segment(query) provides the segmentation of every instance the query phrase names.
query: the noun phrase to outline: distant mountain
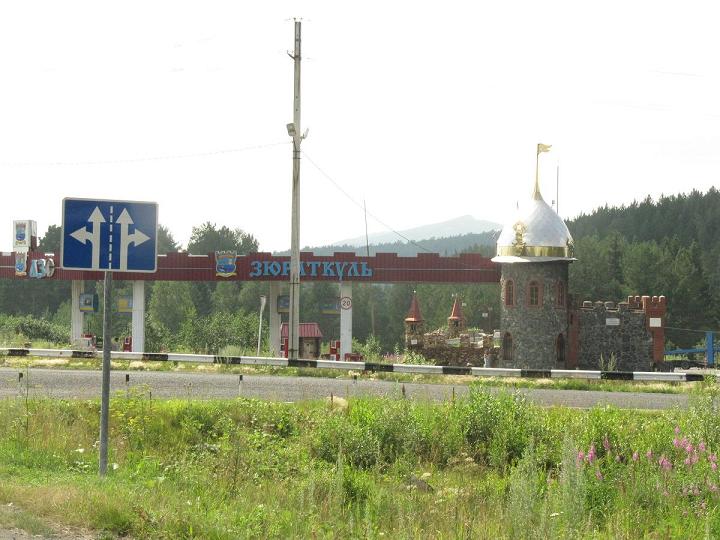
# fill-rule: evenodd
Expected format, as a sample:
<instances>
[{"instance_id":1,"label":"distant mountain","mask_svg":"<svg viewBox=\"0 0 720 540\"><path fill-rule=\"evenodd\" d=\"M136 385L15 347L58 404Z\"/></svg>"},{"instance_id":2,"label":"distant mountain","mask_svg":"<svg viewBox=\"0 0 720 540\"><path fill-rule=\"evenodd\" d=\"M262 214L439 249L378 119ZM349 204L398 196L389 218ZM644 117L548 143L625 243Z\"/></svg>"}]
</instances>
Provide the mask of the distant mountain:
<instances>
[{"instance_id":1,"label":"distant mountain","mask_svg":"<svg viewBox=\"0 0 720 540\"><path fill-rule=\"evenodd\" d=\"M485 256L493 256L496 242L500 231L496 230L477 234L467 234L444 238L432 238L408 242L401 241L370 245L369 250L371 256L377 253L395 253L399 256L414 256L420 253L438 253L443 256L453 256L463 252L474 252L481 253ZM312 252L316 255L331 255L336 252L354 252L359 255L367 255L366 245L359 247L347 245L331 245L329 246L303 247L301 251L306 252ZM289 255L289 251L275 252L275 255Z\"/></svg>"},{"instance_id":2,"label":"distant mountain","mask_svg":"<svg viewBox=\"0 0 720 540\"><path fill-rule=\"evenodd\" d=\"M469 215L465 215L448 221L420 226L415 228L399 231L405 238L414 241L424 240L434 238L439 239L471 234L479 234L501 229L501 225L496 223L477 219ZM372 233L368 235L368 243L372 245L396 243L402 243L406 241L393 232ZM367 245L365 236L342 240L334 243L331 246L344 246L361 247Z\"/></svg>"}]
</instances>

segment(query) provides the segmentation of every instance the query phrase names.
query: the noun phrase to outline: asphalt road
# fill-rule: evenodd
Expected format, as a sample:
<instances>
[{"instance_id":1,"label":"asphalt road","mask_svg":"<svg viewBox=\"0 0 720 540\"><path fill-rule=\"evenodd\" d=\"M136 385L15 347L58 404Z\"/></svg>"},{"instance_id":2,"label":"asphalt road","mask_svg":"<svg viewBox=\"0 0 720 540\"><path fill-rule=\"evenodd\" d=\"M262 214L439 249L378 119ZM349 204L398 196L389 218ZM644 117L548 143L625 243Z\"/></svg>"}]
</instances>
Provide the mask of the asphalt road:
<instances>
[{"instance_id":1,"label":"asphalt road","mask_svg":"<svg viewBox=\"0 0 720 540\"><path fill-rule=\"evenodd\" d=\"M454 390L457 396L467 393L468 387L460 385L405 383L360 379L356 382L345 379L330 379L324 378L245 375L241 384L237 375L182 372L134 371L111 371L111 393L124 395L129 388L151 393L153 398L167 399L172 398L201 399L246 397L289 402L324 398L331 394L341 397L372 396L401 397L404 385L406 397L412 399L438 401L451 399ZM0 368L0 398L24 396L27 389L30 396L72 399L100 398L101 371L61 370L34 368L20 379L18 369ZM608 404L621 408L642 409L663 409L688 406L687 394L670 394L534 389L521 389L528 399L542 406L559 405L582 408ZM125 383L129 373L129 383Z\"/></svg>"}]
</instances>

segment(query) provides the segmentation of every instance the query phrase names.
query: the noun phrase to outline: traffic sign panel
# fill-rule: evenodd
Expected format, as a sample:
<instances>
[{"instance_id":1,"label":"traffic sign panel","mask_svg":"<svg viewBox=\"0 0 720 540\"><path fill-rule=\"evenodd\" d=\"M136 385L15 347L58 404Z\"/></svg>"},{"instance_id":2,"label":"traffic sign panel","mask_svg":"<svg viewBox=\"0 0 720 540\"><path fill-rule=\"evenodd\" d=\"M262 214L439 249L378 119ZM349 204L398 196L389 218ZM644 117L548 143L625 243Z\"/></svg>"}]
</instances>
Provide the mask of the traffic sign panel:
<instances>
[{"instance_id":1,"label":"traffic sign panel","mask_svg":"<svg viewBox=\"0 0 720 540\"><path fill-rule=\"evenodd\" d=\"M100 200L64 198L63 203L62 237L61 244L61 266L66 269L135 272L155 272L157 268L157 220L158 208L157 203L150 202Z\"/></svg>"}]
</instances>

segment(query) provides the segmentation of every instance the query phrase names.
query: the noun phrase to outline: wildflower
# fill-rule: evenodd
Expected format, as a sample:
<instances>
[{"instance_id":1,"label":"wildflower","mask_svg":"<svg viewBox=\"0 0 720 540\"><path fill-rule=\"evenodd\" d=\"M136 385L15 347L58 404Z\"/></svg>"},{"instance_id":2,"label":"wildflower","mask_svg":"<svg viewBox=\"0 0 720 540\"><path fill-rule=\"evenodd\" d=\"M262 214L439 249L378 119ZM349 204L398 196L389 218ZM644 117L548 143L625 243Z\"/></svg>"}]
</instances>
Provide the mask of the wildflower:
<instances>
[{"instance_id":1,"label":"wildflower","mask_svg":"<svg viewBox=\"0 0 720 540\"><path fill-rule=\"evenodd\" d=\"M587 455L587 461L591 463L595 460L596 456L596 452L594 444L590 446L590 448Z\"/></svg>"},{"instance_id":2,"label":"wildflower","mask_svg":"<svg viewBox=\"0 0 720 540\"><path fill-rule=\"evenodd\" d=\"M717 471L717 463L712 461L711 466L712 471Z\"/></svg>"},{"instance_id":3,"label":"wildflower","mask_svg":"<svg viewBox=\"0 0 720 540\"><path fill-rule=\"evenodd\" d=\"M634 451L632 455L632 460L635 462L637 462L639 457L639 455L637 451Z\"/></svg>"},{"instance_id":4,"label":"wildflower","mask_svg":"<svg viewBox=\"0 0 720 540\"><path fill-rule=\"evenodd\" d=\"M674 438L673 439L673 445L676 449L677 448L680 446L680 440L676 437Z\"/></svg>"},{"instance_id":5,"label":"wildflower","mask_svg":"<svg viewBox=\"0 0 720 540\"><path fill-rule=\"evenodd\" d=\"M664 470L668 471L672 469L672 464L663 454L658 461L659 466Z\"/></svg>"},{"instance_id":6,"label":"wildflower","mask_svg":"<svg viewBox=\"0 0 720 540\"><path fill-rule=\"evenodd\" d=\"M605 435L603 441L603 446L606 451L606 452L610 450L610 444L607 435Z\"/></svg>"},{"instance_id":7,"label":"wildflower","mask_svg":"<svg viewBox=\"0 0 720 540\"><path fill-rule=\"evenodd\" d=\"M85 451L85 449L83 448L79 448L75 450L75 452L80 453L84 453Z\"/></svg>"},{"instance_id":8,"label":"wildflower","mask_svg":"<svg viewBox=\"0 0 720 540\"><path fill-rule=\"evenodd\" d=\"M701 441L698 446L698 448L700 452L704 452L706 451L706 447L705 443Z\"/></svg>"},{"instance_id":9,"label":"wildflower","mask_svg":"<svg viewBox=\"0 0 720 540\"><path fill-rule=\"evenodd\" d=\"M653 456L652 450L648 450L646 454L646 456L648 460L652 460Z\"/></svg>"},{"instance_id":10,"label":"wildflower","mask_svg":"<svg viewBox=\"0 0 720 540\"><path fill-rule=\"evenodd\" d=\"M685 447L685 449L688 454L693 452L693 445L688 442Z\"/></svg>"},{"instance_id":11,"label":"wildflower","mask_svg":"<svg viewBox=\"0 0 720 540\"><path fill-rule=\"evenodd\" d=\"M689 457L684 460L684 464L689 466L691 464L691 460L690 457Z\"/></svg>"},{"instance_id":12,"label":"wildflower","mask_svg":"<svg viewBox=\"0 0 720 540\"><path fill-rule=\"evenodd\" d=\"M708 460L713 463L717 461L717 456L715 453L708 455Z\"/></svg>"},{"instance_id":13,"label":"wildflower","mask_svg":"<svg viewBox=\"0 0 720 540\"><path fill-rule=\"evenodd\" d=\"M581 450L579 450L577 456L576 463L578 463L578 464L584 460L585 456L584 452Z\"/></svg>"},{"instance_id":14,"label":"wildflower","mask_svg":"<svg viewBox=\"0 0 720 540\"><path fill-rule=\"evenodd\" d=\"M117 470L119 467L120 466L116 463L112 463L112 468L113 470Z\"/></svg>"},{"instance_id":15,"label":"wildflower","mask_svg":"<svg viewBox=\"0 0 720 540\"><path fill-rule=\"evenodd\" d=\"M597 469L596 473L596 477L598 480L602 480L603 478L603 476L599 469L598 471Z\"/></svg>"},{"instance_id":16,"label":"wildflower","mask_svg":"<svg viewBox=\"0 0 720 540\"><path fill-rule=\"evenodd\" d=\"M674 429L675 434L679 434L680 432L680 427L676 425L676 427Z\"/></svg>"},{"instance_id":17,"label":"wildflower","mask_svg":"<svg viewBox=\"0 0 720 540\"><path fill-rule=\"evenodd\" d=\"M693 464L697 463L699 459L699 455L695 452L691 455L690 460L691 458L691 463Z\"/></svg>"}]
</instances>

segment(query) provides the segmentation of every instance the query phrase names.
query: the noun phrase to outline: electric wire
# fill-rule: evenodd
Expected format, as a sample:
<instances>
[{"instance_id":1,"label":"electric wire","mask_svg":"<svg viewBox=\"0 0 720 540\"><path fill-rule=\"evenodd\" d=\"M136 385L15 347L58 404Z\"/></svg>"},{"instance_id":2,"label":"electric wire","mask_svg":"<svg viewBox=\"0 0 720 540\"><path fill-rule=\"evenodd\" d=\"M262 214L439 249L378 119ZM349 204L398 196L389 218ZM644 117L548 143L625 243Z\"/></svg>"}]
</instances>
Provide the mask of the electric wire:
<instances>
[{"instance_id":1,"label":"electric wire","mask_svg":"<svg viewBox=\"0 0 720 540\"><path fill-rule=\"evenodd\" d=\"M350 201L384 227L410 244L426 252L431 253L432 251L412 240L390 226L372 213L373 212L366 211L365 206L357 201L346 191L308 155L307 152L302 152L308 161Z\"/></svg>"}]
</instances>

